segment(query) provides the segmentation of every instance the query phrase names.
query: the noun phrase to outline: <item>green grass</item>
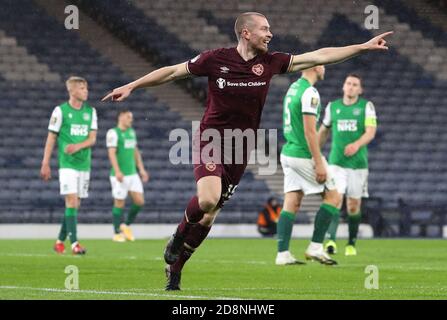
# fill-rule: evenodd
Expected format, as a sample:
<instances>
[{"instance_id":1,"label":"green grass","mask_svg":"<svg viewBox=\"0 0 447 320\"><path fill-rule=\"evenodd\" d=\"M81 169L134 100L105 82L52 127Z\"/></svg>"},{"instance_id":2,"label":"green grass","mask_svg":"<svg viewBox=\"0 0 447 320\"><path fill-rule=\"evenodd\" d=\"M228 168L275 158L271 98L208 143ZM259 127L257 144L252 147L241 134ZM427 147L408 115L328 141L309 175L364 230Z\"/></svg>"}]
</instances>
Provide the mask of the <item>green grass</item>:
<instances>
[{"instance_id":1,"label":"green grass","mask_svg":"<svg viewBox=\"0 0 447 320\"><path fill-rule=\"evenodd\" d=\"M53 241L42 240L28 241L0 241L0 299L213 299L231 298L252 299L447 299L447 257L445 240L360 240L358 246L359 256L347 257L341 254L335 255L340 265L333 267L312 263L302 266L275 266L276 241L272 239L208 239L187 264L182 275L182 292L167 292L163 290L165 283L162 257L165 241L157 240L137 241L133 243L113 243L109 241L87 240L83 241L89 252L83 257L68 255L58 256L52 252ZM79 291L67 291L64 285L67 275L63 272L68 264L79 267ZM379 290L365 290L365 268L370 264L379 268ZM291 248L297 257L302 257L307 241L293 239ZM339 251L343 252L344 241L339 241Z\"/></svg>"}]
</instances>

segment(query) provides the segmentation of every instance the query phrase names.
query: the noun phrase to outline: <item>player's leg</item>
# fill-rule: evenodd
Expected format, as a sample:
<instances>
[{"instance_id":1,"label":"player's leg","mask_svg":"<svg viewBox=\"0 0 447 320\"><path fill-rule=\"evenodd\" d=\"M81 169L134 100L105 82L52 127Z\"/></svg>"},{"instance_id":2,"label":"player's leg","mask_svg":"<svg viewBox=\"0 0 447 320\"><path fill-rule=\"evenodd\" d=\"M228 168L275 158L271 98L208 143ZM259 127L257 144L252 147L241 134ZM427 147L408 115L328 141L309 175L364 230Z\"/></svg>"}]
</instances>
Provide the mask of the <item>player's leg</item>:
<instances>
[{"instance_id":1,"label":"player's leg","mask_svg":"<svg viewBox=\"0 0 447 320\"><path fill-rule=\"evenodd\" d=\"M345 255L350 256L358 254L355 247L359 226L361 219L361 199L357 199L349 197L347 199L347 214L349 235L348 244L345 249Z\"/></svg>"},{"instance_id":2,"label":"player's leg","mask_svg":"<svg viewBox=\"0 0 447 320\"><path fill-rule=\"evenodd\" d=\"M141 209L144 205L144 196L142 192L135 192L129 191L132 200L132 204L129 210L126 221L120 225L120 229L128 241L135 241L135 238L131 229L130 226L135 220L136 217L141 210Z\"/></svg>"},{"instance_id":3,"label":"player's leg","mask_svg":"<svg viewBox=\"0 0 447 320\"><path fill-rule=\"evenodd\" d=\"M168 279L168 283L165 290L180 290L181 273L185 264L206 238L211 229L213 223L221 209L219 208L215 208L209 212L204 214L203 218L196 224L192 225L184 240L183 246L181 247L178 258L172 265L167 265L166 272Z\"/></svg>"},{"instance_id":4,"label":"player's leg","mask_svg":"<svg viewBox=\"0 0 447 320\"><path fill-rule=\"evenodd\" d=\"M200 222L206 213L213 213L220 199L222 191L221 180L221 176L204 176L197 181L197 194L191 198L184 213L183 219L179 224L175 233L168 243L165 252L165 261L169 264L173 264L177 260L180 248L183 244L185 239L192 227Z\"/></svg>"},{"instance_id":5,"label":"player's leg","mask_svg":"<svg viewBox=\"0 0 447 320\"><path fill-rule=\"evenodd\" d=\"M348 223L349 237L348 244L345 249L345 255L356 255L357 251L355 247L359 226L361 219L361 201L362 197L368 198L368 169L356 169L354 170L350 170L349 174L347 196L347 203Z\"/></svg>"},{"instance_id":6,"label":"player's leg","mask_svg":"<svg viewBox=\"0 0 447 320\"><path fill-rule=\"evenodd\" d=\"M341 195L339 204L337 206L339 210L341 209L342 205L343 198L346 191L348 180L347 171L343 168L334 165L330 165L329 168L334 179L336 186L337 190ZM324 247L326 252L330 254L334 254L337 252L336 237L337 232L339 223L340 216L340 212L333 214L331 223L328 229L329 240Z\"/></svg>"},{"instance_id":7,"label":"player's leg","mask_svg":"<svg viewBox=\"0 0 447 320\"><path fill-rule=\"evenodd\" d=\"M128 193L128 188L126 182L126 176L122 182L118 181L115 176L110 176L109 179L111 184L112 194L114 199L112 211L112 219L114 234L112 240L115 242L125 242L125 237L122 233L120 229L125 203Z\"/></svg>"},{"instance_id":8,"label":"player's leg","mask_svg":"<svg viewBox=\"0 0 447 320\"><path fill-rule=\"evenodd\" d=\"M165 260L168 264L165 270L168 280L166 290L180 290L181 272L186 262L207 236L217 215L220 210L219 203L222 193L221 176L203 176L197 183L197 195L192 198L188 205L183 218L174 235L169 241L165 251Z\"/></svg>"},{"instance_id":9,"label":"player's leg","mask_svg":"<svg viewBox=\"0 0 447 320\"><path fill-rule=\"evenodd\" d=\"M303 264L299 261L289 252L289 245L294 224L296 216L301 204L304 194L300 189L296 191L285 192L283 208L281 212L277 227L278 251L275 262L276 266L277 265Z\"/></svg>"},{"instance_id":10,"label":"player's leg","mask_svg":"<svg viewBox=\"0 0 447 320\"><path fill-rule=\"evenodd\" d=\"M311 242L306 251L305 256L308 259L316 260L323 264L332 265L337 262L330 258L323 249L323 242L327 231L332 220L333 215L339 214L339 205L341 200L341 196L337 190L332 171L326 164L327 170L327 179L324 185L324 189L322 194L323 202L318 211L315 217L314 224L314 229Z\"/></svg>"},{"instance_id":11,"label":"player's leg","mask_svg":"<svg viewBox=\"0 0 447 320\"><path fill-rule=\"evenodd\" d=\"M73 253L78 254L84 254L86 251L78 249L79 245L77 235L77 219L79 207L79 198L77 193L74 193L65 195L65 223L66 231L70 240Z\"/></svg>"},{"instance_id":12,"label":"player's leg","mask_svg":"<svg viewBox=\"0 0 447 320\"><path fill-rule=\"evenodd\" d=\"M65 202L65 209L61 227L54 249L58 253L64 253L65 249L64 242L69 234L71 240L76 238L76 219L78 208L78 174L76 170L70 169L59 169L60 194L64 196Z\"/></svg>"},{"instance_id":13,"label":"player's leg","mask_svg":"<svg viewBox=\"0 0 447 320\"><path fill-rule=\"evenodd\" d=\"M283 172L284 172L284 203L277 226L277 238L278 240L277 255L274 263L278 265L291 264L300 264L301 262L297 261L289 251L289 245L295 219L297 213L300 207L302 199L304 195L303 189L305 189L306 182L305 181L306 178L303 173L303 168L306 167L306 163L311 166L310 161L281 155L280 159Z\"/></svg>"},{"instance_id":14,"label":"player's leg","mask_svg":"<svg viewBox=\"0 0 447 320\"><path fill-rule=\"evenodd\" d=\"M80 207L81 199L88 198L88 193L90 178L90 172L86 171L80 171L74 170L76 179L75 182L75 186L77 191L75 195L69 193L66 197L66 208L70 207L72 211L69 215L66 215L67 229L71 243L72 253L78 255L82 255L86 253L86 249L79 244L77 237L77 221L78 211Z\"/></svg>"},{"instance_id":15,"label":"player's leg","mask_svg":"<svg viewBox=\"0 0 447 320\"><path fill-rule=\"evenodd\" d=\"M135 220L138 214L141 210L145 203L144 198L143 184L139 176L136 174L129 177L129 193L132 200L132 204L129 210L125 223L121 225L121 230L124 234L127 240L132 241L136 240L135 239L130 226Z\"/></svg>"},{"instance_id":16,"label":"player's leg","mask_svg":"<svg viewBox=\"0 0 447 320\"><path fill-rule=\"evenodd\" d=\"M112 241L121 243L126 241L126 239L123 233L121 232L120 227L122 220L123 211L125 206L125 199L117 199L115 198L113 203L112 214L112 219L114 235L113 236Z\"/></svg>"}]
</instances>

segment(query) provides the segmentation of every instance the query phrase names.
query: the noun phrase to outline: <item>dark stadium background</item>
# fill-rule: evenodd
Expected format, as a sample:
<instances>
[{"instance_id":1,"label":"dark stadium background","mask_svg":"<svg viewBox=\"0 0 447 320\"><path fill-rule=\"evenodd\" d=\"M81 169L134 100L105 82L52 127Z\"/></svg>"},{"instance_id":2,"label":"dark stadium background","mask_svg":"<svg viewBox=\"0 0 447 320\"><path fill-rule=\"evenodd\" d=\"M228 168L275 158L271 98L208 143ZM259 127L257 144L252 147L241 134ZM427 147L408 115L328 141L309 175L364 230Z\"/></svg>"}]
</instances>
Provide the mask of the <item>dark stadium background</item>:
<instances>
[{"instance_id":1,"label":"dark stadium background","mask_svg":"<svg viewBox=\"0 0 447 320\"><path fill-rule=\"evenodd\" d=\"M379 124L378 135L370 147L370 199L365 201L363 222L371 225L375 237L446 237L447 173L447 9L444 1L301 1L284 0L236 1L211 1L75 0L71 1L43 0L2 0L0 6L0 131L0 177L3 186L0 192L0 224L59 223L63 212L63 199L59 196L56 155L52 159L53 180L48 184L40 180L39 172L50 114L53 108L67 99L64 82L72 74L87 78L90 88L90 102L98 111L99 123L98 140L93 152L93 165L89 199L84 201L79 216L80 223L110 223L112 201L108 176L109 166L105 144L105 133L114 126L117 105L99 101L110 90L147 73L154 68L186 61L206 49L235 45L233 26L235 18L241 11L261 11L269 18L274 37L269 50L299 53L327 46L338 46L365 41L379 31L395 30L390 40L390 51L385 54L370 53L341 64L328 66L326 79L317 85L324 103L341 96L341 86L346 74L357 71L364 79L365 97L373 101L377 109ZM194 78L151 90L135 92L122 106L133 110L140 146L152 179L146 186L146 207L137 219L137 223L177 223L195 187L191 165L172 165L168 158L170 146L169 132L178 127L191 131L191 120L199 120L203 109L207 86L205 78ZM259 177L255 166L246 173L235 195L218 218L217 223L239 224L255 224L258 213L271 194L281 198L282 172L278 163L278 175ZM262 120L262 128L276 128L282 145L282 98L288 86L298 75L278 76L272 83ZM364 9L368 3L380 7L380 29L373 32L364 28ZM67 30L63 24L67 16L63 11L70 3L80 9L80 30ZM319 204L318 197L309 197L297 219L298 223L310 223Z\"/></svg>"}]
</instances>

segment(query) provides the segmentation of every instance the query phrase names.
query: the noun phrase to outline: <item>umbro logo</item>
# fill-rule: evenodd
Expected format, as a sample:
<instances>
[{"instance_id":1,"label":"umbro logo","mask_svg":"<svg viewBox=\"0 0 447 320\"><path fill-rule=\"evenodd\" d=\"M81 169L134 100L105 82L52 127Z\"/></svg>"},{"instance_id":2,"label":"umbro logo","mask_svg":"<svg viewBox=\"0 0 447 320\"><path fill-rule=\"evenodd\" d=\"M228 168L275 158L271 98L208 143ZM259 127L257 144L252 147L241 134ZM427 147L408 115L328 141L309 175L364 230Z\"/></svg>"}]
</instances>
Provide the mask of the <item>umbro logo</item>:
<instances>
[{"instance_id":1,"label":"umbro logo","mask_svg":"<svg viewBox=\"0 0 447 320\"><path fill-rule=\"evenodd\" d=\"M220 67L221 73L228 73L229 69L228 67L224 66L222 67Z\"/></svg>"}]
</instances>

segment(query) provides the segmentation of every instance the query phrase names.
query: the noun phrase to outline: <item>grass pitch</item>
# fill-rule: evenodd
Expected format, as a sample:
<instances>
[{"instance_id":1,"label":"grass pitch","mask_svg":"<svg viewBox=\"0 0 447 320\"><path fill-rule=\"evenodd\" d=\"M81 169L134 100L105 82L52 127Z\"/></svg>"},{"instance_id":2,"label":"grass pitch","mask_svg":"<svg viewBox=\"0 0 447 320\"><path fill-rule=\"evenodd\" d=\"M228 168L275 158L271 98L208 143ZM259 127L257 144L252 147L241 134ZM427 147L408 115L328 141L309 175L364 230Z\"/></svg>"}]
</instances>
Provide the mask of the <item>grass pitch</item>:
<instances>
[{"instance_id":1,"label":"grass pitch","mask_svg":"<svg viewBox=\"0 0 447 320\"><path fill-rule=\"evenodd\" d=\"M447 299L447 256L445 240L359 240L357 257L344 257L344 240L338 241L339 253L334 257L340 265L332 267L312 262L304 266L275 266L276 244L275 239L208 239L185 266L182 276L182 292L164 292L165 283L163 253L166 240L142 240L131 243L115 243L103 240L85 240L81 242L88 249L87 256L57 255L52 252L53 241L43 240L0 241L0 299L222 299L442 299ZM64 269L70 265L76 266L79 271L79 290L66 290L65 285L67 275ZM365 289L365 279L370 275L364 272L368 265L378 266L379 289ZM308 240L291 240L291 250L297 258L302 258Z\"/></svg>"}]
</instances>

